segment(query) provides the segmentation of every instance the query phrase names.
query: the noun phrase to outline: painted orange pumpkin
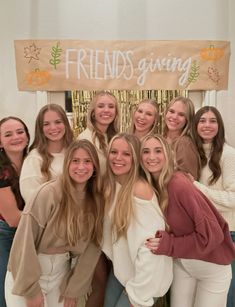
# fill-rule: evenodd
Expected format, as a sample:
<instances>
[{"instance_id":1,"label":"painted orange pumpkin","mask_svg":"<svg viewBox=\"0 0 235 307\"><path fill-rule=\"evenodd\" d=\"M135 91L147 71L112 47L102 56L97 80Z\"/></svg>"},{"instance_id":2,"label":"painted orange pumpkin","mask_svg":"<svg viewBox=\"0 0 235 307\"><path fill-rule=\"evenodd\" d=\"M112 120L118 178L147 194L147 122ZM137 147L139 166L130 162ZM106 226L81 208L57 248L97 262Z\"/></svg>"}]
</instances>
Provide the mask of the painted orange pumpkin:
<instances>
[{"instance_id":1,"label":"painted orange pumpkin","mask_svg":"<svg viewBox=\"0 0 235 307\"><path fill-rule=\"evenodd\" d=\"M46 83L50 80L51 77L49 72L44 70L35 69L34 71L29 72L26 76L28 84L34 86L38 86L42 85Z\"/></svg>"},{"instance_id":2,"label":"painted orange pumpkin","mask_svg":"<svg viewBox=\"0 0 235 307\"><path fill-rule=\"evenodd\" d=\"M224 49L222 48L215 48L214 44L213 46L212 44L209 48L205 48L201 49L200 55L203 60L211 61L215 61L223 57L224 53Z\"/></svg>"}]
</instances>

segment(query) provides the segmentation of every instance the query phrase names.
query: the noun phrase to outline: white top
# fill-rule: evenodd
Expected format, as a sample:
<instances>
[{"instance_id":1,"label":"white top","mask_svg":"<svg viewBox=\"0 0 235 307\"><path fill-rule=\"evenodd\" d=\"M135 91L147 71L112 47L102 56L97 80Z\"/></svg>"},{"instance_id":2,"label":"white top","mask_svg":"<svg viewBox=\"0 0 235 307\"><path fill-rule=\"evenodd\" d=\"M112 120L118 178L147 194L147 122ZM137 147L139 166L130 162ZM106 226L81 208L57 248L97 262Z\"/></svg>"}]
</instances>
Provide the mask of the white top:
<instances>
[{"instance_id":1,"label":"white top","mask_svg":"<svg viewBox=\"0 0 235 307\"><path fill-rule=\"evenodd\" d=\"M20 176L20 188L21 194L24 199L27 204L34 193L42 184L46 182L46 181L41 172L42 158L37 149L33 149L27 156L24 161L23 164ZM58 153L52 153L53 159L50 168L51 175L53 179L57 178L62 172L64 159L64 151Z\"/></svg>"},{"instance_id":2,"label":"white top","mask_svg":"<svg viewBox=\"0 0 235 307\"><path fill-rule=\"evenodd\" d=\"M155 193L152 200L148 201L134 197L133 199L135 207L136 218L132 220L127 231L127 238L122 237L114 242L114 236L111 230L111 213L114 207L112 207L108 215L105 216L104 223L103 244L102 249L109 259L112 261L115 275L119 281L126 289L131 304L136 307L151 306L154 304L153 298L163 296L169 288L172 281L172 258L161 255L154 255L149 249L145 247L145 242L147 238L154 237L157 230L165 230L165 225ZM116 197L121 185L117 184Z\"/></svg>"},{"instance_id":3,"label":"white top","mask_svg":"<svg viewBox=\"0 0 235 307\"><path fill-rule=\"evenodd\" d=\"M97 151L98 156L100 165L100 167L102 175L105 173L106 169L106 157L103 152L100 148L99 140L96 136L95 141L94 143L92 136L92 131L88 128L87 128L82 132L80 133L77 139L82 140L82 139L86 139L92 143L95 147ZM107 142L107 137L105 134L106 144Z\"/></svg>"},{"instance_id":4,"label":"white top","mask_svg":"<svg viewBox=\"0 0 235 307\"><path fill-rule=\"evenodd\" d=\"M194 185L198 187L214 204L217 209L228 223L230 231L235 231L235 149L227 144L224 144L222 155L220 161L221 171L221 175L217 181L211 185L208 184L208 180L212 173L208 165L208 163L202 170L200 178L200 182L194 181ZM205 144L203 145L207 158L210 158L211 148L211 144Z\"/></svg>"}]
</instances>

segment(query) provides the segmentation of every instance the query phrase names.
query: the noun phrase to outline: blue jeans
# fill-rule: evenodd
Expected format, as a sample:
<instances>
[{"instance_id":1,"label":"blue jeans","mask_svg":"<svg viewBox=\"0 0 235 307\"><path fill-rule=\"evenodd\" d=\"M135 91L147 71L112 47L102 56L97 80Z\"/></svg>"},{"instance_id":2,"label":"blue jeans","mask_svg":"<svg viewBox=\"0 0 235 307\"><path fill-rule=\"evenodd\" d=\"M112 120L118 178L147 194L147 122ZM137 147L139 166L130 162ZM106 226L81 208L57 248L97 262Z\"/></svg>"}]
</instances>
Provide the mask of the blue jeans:
<instances>
[{"instance_id":1,"label":"blue jeans","mask_svg":"<svg viewBox=\"0 0 235 307\"><path fill-rule=\"evenodd\" d=\"M227 307L235 307L235 260L233 260L232 265L232 277L231 284L229 289L227 303ZM230 232L231 234L231 236L234 243L235 241L235 231Z\"/></svg>"},{"instance_id":2,"label":"blue jeans","mask_svg":"<svg viewBox=\"0 0 235 307\"><path fill-rule=\"evenodd\" d=\"M126 294L124 286L120 283L114 275L113 271L112 269L109 275L108 280L106 287L105 295L104 306L102 307L130 307L130 302L128 298L128 295Z\"/></svg>"},{"instance_id":3,"label":"blue jeans","mask_svg":"<svg viewBox=\"0 0 235 307\"><path fill-rule=\"evenodd\" d=\"M4 221L0 220L0 306L2 307L6 307L5 297L4 286L5 282L5 278L7 267L9 255L13 239L15 234L16 228L14 227L9 227L9 225Z\"/></svg>"}]
</instances>

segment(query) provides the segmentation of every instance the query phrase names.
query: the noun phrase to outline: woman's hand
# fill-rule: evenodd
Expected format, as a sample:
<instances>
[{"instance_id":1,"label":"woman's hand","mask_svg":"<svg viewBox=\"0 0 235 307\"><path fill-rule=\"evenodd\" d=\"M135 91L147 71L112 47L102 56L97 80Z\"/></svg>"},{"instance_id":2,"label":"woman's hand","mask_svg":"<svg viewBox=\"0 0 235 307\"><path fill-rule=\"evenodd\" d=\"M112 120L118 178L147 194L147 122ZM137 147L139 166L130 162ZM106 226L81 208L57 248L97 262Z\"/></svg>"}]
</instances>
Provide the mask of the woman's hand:
<instances>
[{"instance_id":1,"label":"woman's hand","mask_svg":"<svg viewBox=\"0 0 235 307\"><path fill-rule=\"evenodd\" d=\"M39 292L38 294L30 298L28 298L26 299L26 303L27 307L44 307L44 298L42 292Z\"/></svg>"},{"instance_id":2,"label":"woman's hand","mask_svg":"<svg viewBox=\"0 0 235 307\"><path fill-rule=\"evenodd\" d=\"M162 241L162 236L160 232L158 230L154 238L150 238L146 240L145 245L148 249L150 249L152 253L157 254L157 251L160 244L161 239Z\"/></svg>"},{"instance_id":3,"label":"woman's hand","mask_svg":"<svg viewBox=\"0 0 235 307\"><path fill-rule=\"evenodd\" d=\"M65 297L64 300L64 307L76 307L77 305L77 299L75 298L71 298Z\"/></svg>"}]
</instances>

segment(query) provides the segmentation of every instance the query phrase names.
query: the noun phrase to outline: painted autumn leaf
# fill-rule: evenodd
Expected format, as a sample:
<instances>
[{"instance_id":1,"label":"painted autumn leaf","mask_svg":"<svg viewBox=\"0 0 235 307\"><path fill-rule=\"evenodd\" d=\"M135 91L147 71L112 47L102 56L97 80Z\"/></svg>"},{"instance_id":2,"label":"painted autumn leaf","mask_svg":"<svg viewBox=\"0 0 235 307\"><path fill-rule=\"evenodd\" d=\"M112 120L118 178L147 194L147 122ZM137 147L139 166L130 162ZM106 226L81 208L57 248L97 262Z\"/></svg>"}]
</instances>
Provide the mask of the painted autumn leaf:
<instances>
[{"instance_id":1,"label":"painted autumn leaf","mask_svg":"<svg viewBox=\"0 0 235 307\"><path fill-rule=\"evenodd\" d=\"M24 47L24 56L25 58L29 58L29 62L27 63L30 63L32 59L39 60L39 57L38 57L40 53L41 49L42 48L37 48L34 42L31 46L30 44L29 47Z\"/></svg>"}]
</instances>

